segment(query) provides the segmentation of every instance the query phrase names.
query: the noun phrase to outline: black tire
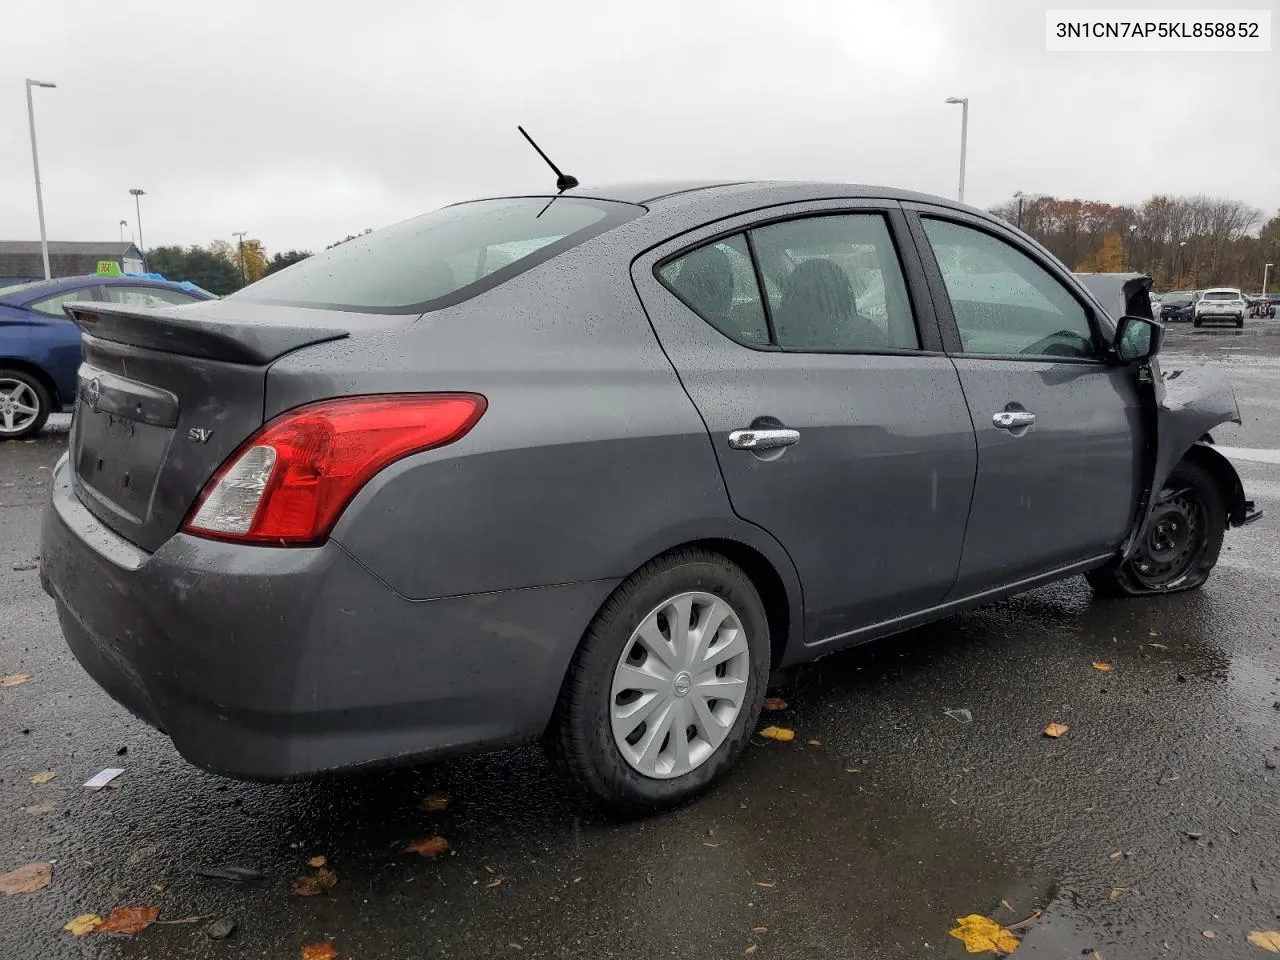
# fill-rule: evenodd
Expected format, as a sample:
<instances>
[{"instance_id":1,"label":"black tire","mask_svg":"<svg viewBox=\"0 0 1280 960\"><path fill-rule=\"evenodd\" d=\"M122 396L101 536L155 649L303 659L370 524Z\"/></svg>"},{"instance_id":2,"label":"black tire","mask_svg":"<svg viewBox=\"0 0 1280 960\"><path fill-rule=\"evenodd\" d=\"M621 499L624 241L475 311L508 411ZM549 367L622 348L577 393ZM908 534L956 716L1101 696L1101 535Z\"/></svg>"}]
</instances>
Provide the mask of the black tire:
<instances>
[{"instance_id":1,"label":"black tire","mask_svg":"<svg viewBox=\"0 0 1280 960\"><path fill-rule=\"evenodd\" d=\"M758 593L742 570L722 556L707 551L684 549L656 558L631 576L615 590L591 623L567 673L544 743L563 774L606 810L629 817L673 808L701 794L734 763L758 721L769 677L771 658L768 620ZM643 775L624 758L613 733L611 716L614 673L639 624L669 599L696 590L727 602L740 622L747 639L749 671L743 703L726 737L706 759L687 773L667 780Z\"/></svg>"},{"instance_id":2,"label":"black tire","mask_svg":"<svg viewBox=\"0 0 1280 960\"><path fill-rule=\"evenodd\" d=\"M1242 315L1241 317L1237 318L1236 323L1236 327L1240 329L1244 328L1244 319Z\"/></svg>"},{"instance_id":3,"label":"black tire","mask_svg":"<svg viewBox=\"0 0 1280 960\"><path fill-rule=\"evenodd\" d=\"M23 440L37 435L43 428L51 411L51 400L48 390L38 378L23 370L0 368L0 394L7 392L3 388L6 383L23 385L35 399L37 412L34 417L18 429L6 433L3 406L6 400L0 395L0 440Z\"/></svg>"},{"instance_id":4,"label":"black tire","mask_svg":"<svg viewBox=\"0 0 1280 960\"><path fill-rule=\"evenodd\" d=\"M1157 498L1132 558L1088 572L1086 578L1097 594L1110 597L1170 593L1196 589L1203 585L1218 560L1227 526L1227 512L1222 490L1212 473L1197 463L1183 460L1173 471Z\"/></svg>"},{"instance_id":5,"label":"black tire","mask_svg":"<svg viewBox=\"0 0 1280 960\"><path fill-rule=\"evenodd\" d=\"M1200 328L1203 322L1198 318L1194 318L1192 322L1193 322L1193 327Z\"/></svg>"}]
</instances>

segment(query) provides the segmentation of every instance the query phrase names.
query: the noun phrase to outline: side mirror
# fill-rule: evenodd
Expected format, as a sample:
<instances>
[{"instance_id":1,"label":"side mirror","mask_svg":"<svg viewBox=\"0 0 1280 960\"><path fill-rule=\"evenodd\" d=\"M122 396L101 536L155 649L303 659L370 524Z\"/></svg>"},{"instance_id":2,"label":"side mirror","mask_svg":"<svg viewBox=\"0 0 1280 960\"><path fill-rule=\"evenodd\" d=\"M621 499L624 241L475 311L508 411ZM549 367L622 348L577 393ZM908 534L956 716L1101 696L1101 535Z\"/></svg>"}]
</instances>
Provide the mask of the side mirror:
<instances>
[{"instance_id":1,"label":"side mirror","mask_svg":"<svg viewBox=\"0 0 1280 960\"><path fill-rule=\"evenodd\" d=\"M1164 332L1162 325L1148 318L1131 315L1126 315L1121 318L1117 327L1113 345L1117 358L1124 363L1136 363L1148 360L1159 352Z\"/></svg>"}]
</instances>

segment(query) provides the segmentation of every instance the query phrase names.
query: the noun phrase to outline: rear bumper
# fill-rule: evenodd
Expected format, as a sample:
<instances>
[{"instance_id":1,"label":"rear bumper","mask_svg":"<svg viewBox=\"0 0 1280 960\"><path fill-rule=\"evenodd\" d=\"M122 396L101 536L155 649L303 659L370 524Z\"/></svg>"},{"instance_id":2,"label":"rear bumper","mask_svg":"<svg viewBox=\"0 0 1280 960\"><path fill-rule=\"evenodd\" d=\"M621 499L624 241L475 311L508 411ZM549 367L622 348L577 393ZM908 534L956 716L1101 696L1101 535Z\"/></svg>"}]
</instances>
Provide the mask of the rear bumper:
<instances>
[{"instance_id":1,"label":"rear bumper","mask_svg":"<svg viewBox=\"0 0 1280 960\"><path fill-rule=\"evenodd\" d=\"M73 495L66 457L54 469L51 499L42 524L41 582L55 601L64 636L79 662L110 695L139 717L167 733L185 758L203 768L244 779L285 779L365 765L471 752L536 736L548 721L567 665L580 636L616 581L603 581L422 601L409 601L391 591L333 542L310 550L246 547L176 535L151 555L106 530Z\"/></svg>"}]
</instances>

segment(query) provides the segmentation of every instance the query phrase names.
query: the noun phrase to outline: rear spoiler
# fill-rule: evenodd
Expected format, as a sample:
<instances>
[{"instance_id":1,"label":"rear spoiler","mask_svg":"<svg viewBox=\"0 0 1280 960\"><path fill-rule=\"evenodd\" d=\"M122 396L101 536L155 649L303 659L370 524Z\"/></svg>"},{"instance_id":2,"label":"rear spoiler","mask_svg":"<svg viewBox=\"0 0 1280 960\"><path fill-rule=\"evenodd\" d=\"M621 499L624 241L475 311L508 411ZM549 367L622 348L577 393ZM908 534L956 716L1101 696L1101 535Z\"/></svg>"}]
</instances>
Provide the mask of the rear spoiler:
<instances>
[{"instance_id":1,"label":"rear spoiler","mask_svg":"<svg viewBox=\"0 0 1280 960\"><path fill-rule=\"evenodd\" d=\"M99 339L181 355L238 364L265 365L294 350L312 344L349 337L349 331L335 327L290 325L246 319L232 323L204 316L196 304L179 307L151 307L75 301L63 305L66 313L85 334Z\"/></svg>"}]
</instances>

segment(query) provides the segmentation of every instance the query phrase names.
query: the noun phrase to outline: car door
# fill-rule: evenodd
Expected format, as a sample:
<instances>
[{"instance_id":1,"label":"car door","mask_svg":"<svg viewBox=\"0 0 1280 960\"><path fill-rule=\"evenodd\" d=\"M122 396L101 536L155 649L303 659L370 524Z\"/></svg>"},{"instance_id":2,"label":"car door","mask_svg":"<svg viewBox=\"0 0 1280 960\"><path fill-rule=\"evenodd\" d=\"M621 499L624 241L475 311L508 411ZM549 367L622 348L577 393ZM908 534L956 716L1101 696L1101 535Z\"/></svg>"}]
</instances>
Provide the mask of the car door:
<instances>
[{"instance_id":1,"label":"car door","mask_svg":"<svg viewBox=\"0 0 1280 960\"><path fill-rule=\"evenodd\" d=\"M942 351L926 288L899 205L890 202L827 201L776 208L692 231L637 259L632 274L655 331L706 425L734 511L772 534L790 554L802 581L807 643L850 641L863 630L934 606L948 593L957 571L976 466L974 435L954 366Z\"/></svg>"},{"instance_id":2,"label":"car door","mask_svg":"<svg viewBox=\"0 0 1280 960\"><path fill-rule=\"evenodd\" d=\"M949 599L959 599L1112 554L1128 536L1140 491L1143 426L1137 371L1109 359L1110 324L1053 260L992 222L955 211L918 206L909 213L930 281L943 337L954 360L974 423L978 452L977 479L958 579Z\"/></svg>"}]
</instances>

